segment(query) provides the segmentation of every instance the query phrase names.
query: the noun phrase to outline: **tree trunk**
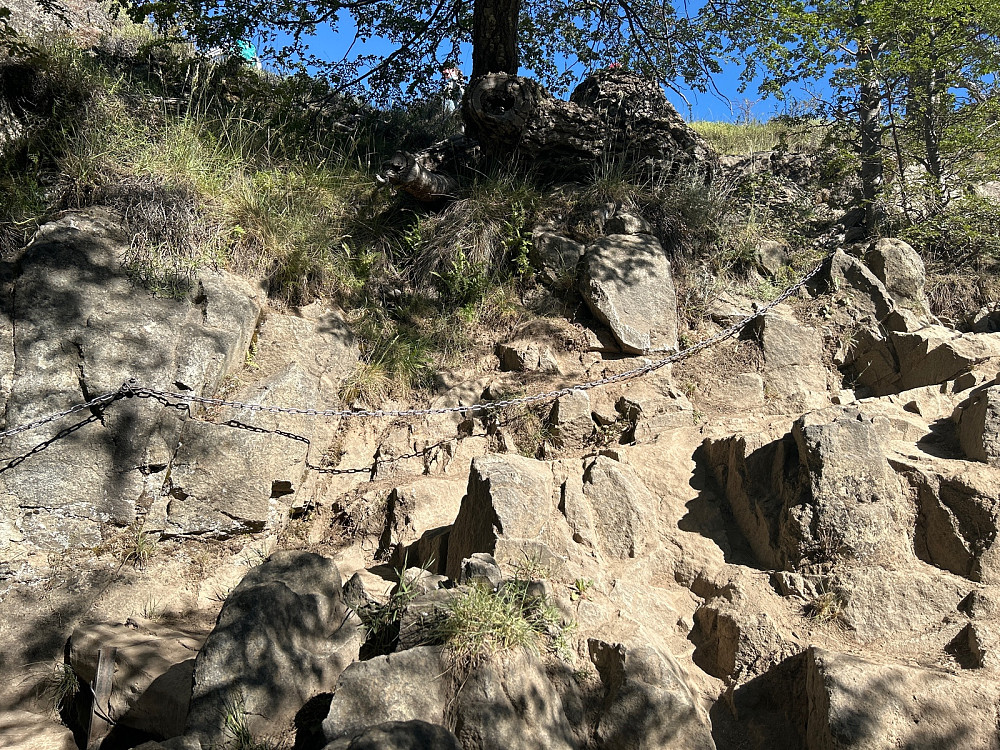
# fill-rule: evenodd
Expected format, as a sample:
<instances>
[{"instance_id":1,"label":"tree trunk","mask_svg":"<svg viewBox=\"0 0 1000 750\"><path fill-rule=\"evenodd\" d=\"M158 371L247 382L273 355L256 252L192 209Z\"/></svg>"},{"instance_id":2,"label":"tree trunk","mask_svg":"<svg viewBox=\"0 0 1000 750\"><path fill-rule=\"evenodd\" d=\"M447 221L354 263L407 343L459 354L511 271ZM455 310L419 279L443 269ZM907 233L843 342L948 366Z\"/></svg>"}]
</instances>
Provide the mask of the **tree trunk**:
<instances>
[{"instance_id":1,"label":"tree trunk","mask_svg":"<svg viewBox=\"0 0 1000 750\"><path fill-rule=\"evenodd\" d=\"M462 101L466 135L455 136L417 154L399 153L383 165L385 180L422 201L434 201L454 195L461 176L481 167L480 154L502 159L542 181L585 180L610 170L642 180L671 179L681 171L708 184L718 167L718 158L707 142L684 122L656 83L625 72L601 71L589 77L573 92L569 102L552 97L538 82L504 73L481 76L471 82Z\"/></svg>"},{"instance_id":2,"label":"tree trunk","mask_svg":"<svg viewBox=\"0 0 1000 750\"><path fill-rule=\"evenodd\" d=\"M519 16L521 0L475 0L473 12L473 43L471 80L493 73L505 73L516 75L519 68L519 58L517 38Z\"/></svg>"},{"instance_id":3,"label":"tree trunk","mask_svg":"<svg viewBox=\"0 0 1000 750\"><path fill-rule=\"evenodd\" d=\"M931 179L931 186L934 193L932 199L934 203L932 210L937 213L946 203L946 188L943 163L941 156L941 145L939 113L941 105L941 87L937 56L934 49L935 34L932 29L930 37L929 65L921 77L921 82L923 104L921 108L921 128L925 154L925 165Z\"/></svg>"},{"instance_id":4,"label":"tree trunk","mask_svg":"<svg viewBox=\"0 0 1000 750\"><path fill-rule=\"evenodd\" d=\"M384 177L388 183L408 193L420 201L431 202L452 196L457 188L457 182L449 176L433 172L424 167L414 155L404 152L397 152L394 156L383 164Z\"/></svg>"},{"instance_id":5,"label":"tree trunk","mask_svg":"<svg viewBox=\"0 0 1000 750\"><path fill-rule=\"evenodd\" d=\"M859 151L860 160L861 202L865 215L864 229L869 237L874 234L878 220L877 203L883 187L883 176L881 108L882 97L875 67L875 63L878 53L878 46L873 43L860 47L858 55L860 82L858 109L860 146Z\"/></svg>"},{"instance_id":6,"label":"tree trunk","mask_svg":"<svg viewBox=\"0 0 1000 750\"><path fill-rule=\"evenodd\" d=\"M589 179L599 172L612 170L641 179L669 178L681 169L693 168L708 183L716 167L717 156L708 144L684 122L655 83L625 72L601 71L587 78L572 94L569 102L555 98L534 80L505 74L493 74L473 80L463 100L463 115L467 131L475 134L487 154L506 159L514 157L551 181Z\"/></svg>"}]
</instances>

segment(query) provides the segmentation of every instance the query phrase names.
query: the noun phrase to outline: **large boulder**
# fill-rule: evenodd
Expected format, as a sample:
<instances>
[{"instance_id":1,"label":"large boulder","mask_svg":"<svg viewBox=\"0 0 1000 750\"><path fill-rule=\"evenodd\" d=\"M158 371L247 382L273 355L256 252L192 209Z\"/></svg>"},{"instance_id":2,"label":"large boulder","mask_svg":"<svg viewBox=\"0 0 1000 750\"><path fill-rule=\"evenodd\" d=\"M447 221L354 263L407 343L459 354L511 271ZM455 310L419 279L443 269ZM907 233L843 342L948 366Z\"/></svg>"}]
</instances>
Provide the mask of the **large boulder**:
<instances>
[{"instance_id":1,"label":"large boulder","mask_svg":"<svg viewBox=\"0 0 1000 750\"><path fill-rule=\"evenodd\" d=\"M434 546L430 541L447 532L458 514L466 483L458 478L424 476L419 480L396 486L389 494L386 504L386 525L379 543L381 553L389 556L396 567L403 565L427 567L436 570L444 566L445 560L433 554Z\"/></svg>"},{"instance_id":2,"label":"large boulder","mask_svg":"<svg viewBox=\"0 0 1000 750\"><path fill-rule=\"evenodd\" d=\"M281 527L291 506L309 506L309 463L320 464L320 448L330 443L338 422L294 414L228 408L216 410L211 421L188 420L184 425L170 464L169 476L146 518L146 528L173 535L217 538ZM231 379L230 398L255 406L327 409L340 406L338 390L357 362L357 343L339 311L314 304L287 314L271 314L263 325L245 359L247 366L239 379Z\"/></svg>"},{"instance_id":3,"label":"large boulder","mask_svg":"<svg viewBox=\"0 0 1000 750\"><path fill-rule=\"evenodd\" d=\"M604 750L641 750L645 748L684 748L688 750L716 750L707 718L702 715L682 669L673 658L648 645L630 646L590 638L588 645L591 660L597 669L604 689L604 702L595 732L598 746Z\"/></svg>"},{"instance_id":4,"label":"large boulder","mask_svg":"<svg viewBox=\"0 0 1000 750\"><path fill-rule=\"evenodd\" d=\"M790 315L775 311L762 316L755 328L764 354L764 366L765 394L773 399L778 399L797 409L814 408L829 403L827 393L827 371L823 361L823 341L820 332L813 328L800 324Z\"/></svg>"},{"instance_id":5,"label":"large boulder","mask_svg":"<svg viewBox=\"0 0 1000 750\"><path fill-rule=\"evenodd\" d=\"M356 662L345 669L336 684L328 715L323 722L323 734L330 743L344 737L353 737L371 726L391 721L406 722L416 720L433 724L445 724L448 701L452 690L452 680L447 659L438 647L420 646L396 653Z\"/></svg>"},{"instance_id":6,"label":"large boulder","mask_svg":"<svg viewBox=\"0 0 1000 750\"><path fill-rule=\"evenodd\" d=\"M995 372L1000 360L1000 334L961 334L942 326L929 326L909 333L897 332L891 335L891 340L899 365L901 391L927 385L942 384L976 368L989 367Z\"/></svg>"},{"instance_id":7,"label":"large boulder","mask_svg":"<svg viewBox=\"0 0 1000 750\"><path fill-rule=\"evenodd\" d=\"M587 247L582 263L579 282L581 293L595 317L608 327L625 352L640 354L653 350L669 350L677 348L677 311L676 296L669 263L660 242L652 236L615 234L602 237Z\"/></svg>"},{"instance_id":8,"label":"large boulder","mask_svg":"<svg viewBox=\"0 0 1000 750\"><path fill-rule=\"evenodd\" d=\"M1000 531L1000 510L997 506L997 488L1000 484L1000 468L964 461L935 458L926 454L909 456L895 455L891 465L910 483L919 516L913 543L917 555L933 565L973 580L993 583L1000 582L1000 547L996 544Z\"/></svg>"},{"instance_id":9,"label":"large boulder","mask_svg":"<svg viewBox=\"0 0 1000 750\"><path fill-rule=\"evenodd\" d=\"M147 528L162 530L165 534L222 538L238 534L258 532L280 525L285 505L281 499L299 489L305 476L309 443L289 437L292 433L278 416L230 410L222 424L192 420L183 425L177 450L170 464L170 474L165 486L166 502L148 519ZM287 371L263 384L247 401L263 405L315 403L315 398L288 398L289 394L305 395L313 391L311 378L295 364Z\"/></svg>"},{"instance_id":10,"label":"large boulder","mask_svg":"<svg viewBox=\"0 0 1000 750\"><path fill-rule=\"evenodd\" d=\"M909 245L901 240L893 238L882 238L873 242L867 253L866 260L868 266L884 285L895 303L902 308L910 310L919 316L926 316L930 312L924 290L926 279L924 264L918 253Z\"/></svg>"},{"instance_id":11,"label":"large boulder","mask_svg":"<svg viewBox=\"0 0 1000 750\"><path fill-rule=\"evenodd\" d=\"M502 565L532 559L547 567L553 578L565 572L569 559L625 560L639 557L656 544L659 501L630 467L606 456L546 462L509 455L490 455L473 459L467 492L450 534L446 574L455 580L460 576L462 561L476 553L491 553Z\"/></svg>"},{"instance_id":12,"label":"large boulder","mask_svg":"<svg viewBox=\"0 0 1000 750\"><path fill-rule=\"evenodd\" d=\"M883 282L859 259L846 253L842 250L837 250L831 258L829 283L835 293L849 300L859 319L869 318L888 328L895 329L901 325L906 328L910 321L901 320L894 302Z\"/></svg>"},{"instance_id":13,"label":"large boulder","mask_svg":"<svg viewBox=\"0 0 1000 750\"><path fill-rule=\"evenodd\" d=\"M713 598L697 609L694 614L695 628L690 636L697 646L694 656L695 663L710 674L721 679L737 682L756 676L788 655L788 646L773 618L765 612L754 612L747 604L746 598L728 590L725 595Z\"/></svg>"},{"instance_id":14,"label":"large boulder","mask_svg":"<svg viewBox=\"0 0 1000 750\"><path fill-rule=\"evenodd\" d=\"M69 214L42 227L20 256L11 307L0 312L11 335L12 369L0 377L11 384L3 407L3 423L8 429L117 389L132 376L146 387L212 396L225 376L242 365L260 314L259 294L236 276L206 270L199 273L188 296L173 297L154 296L139 286L121 262L129 242L113 219L95 209ZM136 502L144 495L158 494L178 443L183 421L178 412L147 400L132 399L69 417L39 430L23 433L5 442L4 454L17 457L0 476L0 505L10 512L0 551L15 541L47 550L100 543L102 523L129 524L135 519Z\"/></svg>"},{"instance_id":15,"label":"large boulder","mask_svg":"<svg viewBox=\"0 0 1000 750\"><path fill-rule=\"evenodd\" d=\"M313 306L271 318L260 327L262 293L234 275L202 268L170 295L151 293L129 254L129 241L116 221L100 210L90 208L44 226L20 256L16 273L4 266L13 293L0 303L0 335L11 337L0 358L0 394L3 426L12 427L115 389L132 376L144 387L196 396L225 396L260 406L336 407L339 383L356 361L358 347L338 311ZM310 445L331 434L335 424L302 416L199 406L168 408L170 399L130 398L14 437L4 448L15 460L0 476L0 555L16 556L29 547L48 549L100 543L103 527L133 523L138 501L149 509L143 518L147 532L218 537L279 526L305 481Z\"/></svg>"},{"instance_id":16,"label":"large boulder","mask_svg":"<svg viewBox=\"0 0 1000 750\"><path fill-rule=\"evenodd\" d=\"M775 440L759 433L705 440L706 456L724 490L738 525L762 564L775 569L793 569L802 565L833 562L839 559L883 560L909 557L907 529L911 527L911 508L897 477L885 457L888 446L873 420L852 407L833 407L804 415L794 423L791 432Z\"/></svg>"},{"instance_id":17,"label":"large boulder","mask_svg":"<svg viewBox=\"0 0 1000 750\"><path fill-rule=\"evenodd\" d=\"M543 279L550 284L563 284L576 278L577 265L584 252L584 245L569 238L557 233L546 227L537 227L532 234L532 242L531 259Z\"/></svg>"},{"instance_id":18,"label":"large boulder","mask_svg":"<svg viewBox=\"0 0 1000 750\"><path fill-rule=\"evenodd\" d=\"M40 714L21 709L6 709L0 712L0 747L4 750L77 750L78 746L74 740L73 733L69 728L47 714Z\"/></svg>"},{"instance_id":19,"label":"large boulder","mask_svg":"<svg viewBox=\"0 0 1000 750\"><path fill-rule=\"evenodd\" d=\"M996 731L996 706L1000 691L996 683L977 679L966 679L940 671L892 664L879 664L860 658L813 647L807 653L806 691L808 702L807 748L820 750L884 750L903 747L915 750L934 750L959 747L969 750L995 750L1000 744Z\"/></svg>"},{"instance_id":20,"label":"large boulder","mask_svg":"<svg viewBox=\"0 0 1000 750\"><path fill-rule=\"evenodd\" d=\"M450 534L446 575L457 580L461 573L462 561L478 552L488 552L503 562L519 543L535 544L549 559L558 556L560 544L569 534L557 532L553 539L554 481L550 464L514 455L488 455L474 459L471 465L467 491ZM551 542L555 549L545 542Z\"/></svg>"},{"instance_id":21,"label":"large boulder","mask_svg":"<svg viewBox=\"0 0 1000 750\"><path fill-rule=\"evenodd\" d=\"M710 181L717 169L717 156L707 141L688 125L667 99L659 85L649 79L618 69L607 69L594 72L575 88L569 102L597 114L602 125L601 134L605 141L603 156L608 163L625 165L638 164L646 175L675 173L679 167L693 168Z\"/></svg>"},{"instance_id":22,"label":"large boulder","mask_svg":"<svg viewBox=\"0 0 1000 750\"><path fill-rule=\"evenodd\" d=\"M1000 467L1000 386L992 386L978 389L972 393L967 401L962 404L959 426L959 437L962 450L969 459L988 463L994 466Z\"/></svg>"},{"instance_id":23,"label":"large boulder","mask_svg":"<svg viewBox=\"0 0 1000 750\"><path fill-rule=\"evenodd\" d=\"M438 646L418 646L353 664L341 676L333 693L328 716L323 723L323 734L335 749L354 747L348 741L385 722L416 722L453 727L460 747L499 750L516 747L574 749L578 747L559 694L547 674L545 663L537 656L523 650L511 651L480 663L459 668Z\"/></svg>"},{"instance_id":24,"label":"large boulder","mask_svg":"<svg viewBox=\"0 0 1000 750\"><path fill-rule=\"evenodd\" d=\"M556 99L534 80L503 73L488 74L472 81L463 101L463 116L468 134L477 139L486 151L498 155L516 152L525 164L544 165L543 173L552 179L593 177L595 169L611 163L625 171L641 174L644 179L671 179L682 167L697 173L708 182L717 170L717 157L706 141L685 123L655 82L623 70L606 69L593 73L574 90L568 102Z\"/></svg>"},{"instance_id":25,"label":"large boulder","mask_svg":"<svg viewBox=\"0 0 1000 750\"><path fill-rule=\"evenodd\" d=\"M621 560L640 557L656 544L659 501L630 468L606 456L585 460L582 480L582 501L575 497L568 481L563 484L566 489L565 512L576 537L592 544L605 558Z\"/></svg>"},{"instance_id":26,"label":"large boulder","mask_svg":"<svg viewBox=\"0 0 1000 750\"><path fill-rule=\"evenodd\" d=\"M574 391L558 398L554 403L549 417L550 433L557 444L562 447L579 447L592 436L595 427L592 415L591 403L587 391Z\"/></svg>"},{"instance_id":27,"label":"large boulder","mask_svg":"<svg viewBox=\"0 0 1000 750\"><path fill-rule=\"evenodd\" d=\"M360 623L344 606L340 574L333 561L310 552L279 552L249 572L226 600L215 627L196 658L193 692L185 732L207 746L225 739L226 717L244 718L247 729L254 734L276 733L289 724L297 711L314 695L331 690L343 670L357 658L363 637Z\"/></svg>"},{"instance_id":28,"label":"large boulder","mask_svg":"<svg viewBox=\"0 0 1000 750\"><path fill-rule=\"evenodd\" d=\"M477 667L466 679L454 699L453 705L456 727L455 733L463 747L481 750L506 750L510 748L549 748L553 750L574 750L577 746L558 694L546 674L545 666L539 658L526 651L515 651Z\"/></svg>"},{"instance_id":29,"label":"large boulder","mask_svg":"<svg viewBox=\"0 0 1000 750\"><path fill-rule=\"evenodd\" d=\"M889 313L886 317L859 327L842 353L841 362L868 395L883 396L930 385L939 385L974 372L995 374L1000 358L1000 333L961 333L939 325L918 325L909 310L899 309Z\"/></svg>"}]
</instances>

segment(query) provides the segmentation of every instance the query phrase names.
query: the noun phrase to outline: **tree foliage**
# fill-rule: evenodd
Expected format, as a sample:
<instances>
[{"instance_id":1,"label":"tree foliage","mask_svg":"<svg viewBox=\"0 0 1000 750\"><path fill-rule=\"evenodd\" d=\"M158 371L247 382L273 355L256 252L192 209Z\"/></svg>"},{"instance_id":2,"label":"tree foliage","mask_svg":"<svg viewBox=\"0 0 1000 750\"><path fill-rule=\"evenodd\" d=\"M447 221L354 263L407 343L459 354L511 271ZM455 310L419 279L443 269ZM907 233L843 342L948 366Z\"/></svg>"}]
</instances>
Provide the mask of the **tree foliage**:
<instances>
[{"instance_id":1,"label":"tree foliage","mask_svg":"<svg viewBox=\"0 0 1000 750\"><path fill-rule=\"evenodd\" d=\"M337 90L361 92L382 102L430 93L440 88L439 71L444 62L459 60L473 42L473 16L495 20L501 27L500 35L513 32L517 46L517 64L532 71L548 88L560 93L587 70L618 64L668 84L680 80L704 90L712 73L720 70L712 52L719 40L697 19L659 0L402 0L285 0L267 4L238 0L157 0L137 7L138 16L151 16L163 29L174 29L208 46L228 46L252 34L263 41L261 52L274 61L305 66L325 76ZM326 26L337 32L339 54L333 59L321 57L309 47L312 36ZM366 43L377 37L392 47L389 55L379 56L364 51Z\"/></svg>"},{"instance_id":2,"label":"tree foliage","mask_svg":"<svg viewBox=\"0 0 1000 750\"><path fill-rule=\"evenodd\" d=\"M782 97L793 84L816 86L816 112L827 120L850 125L860 164L862 200L870 209L882 188L886 158L890 157L903 185L906 168L915 164L925 171L933 209L944 204L954 183L970 179L974 170L992 170L1000 153L998 74L1000 70L1000 5L984 0L711 0L702 11L705 23L726 38L727 54L744 62L743 82L759 79L761 92Z\"/></svg>"}]
</instances>

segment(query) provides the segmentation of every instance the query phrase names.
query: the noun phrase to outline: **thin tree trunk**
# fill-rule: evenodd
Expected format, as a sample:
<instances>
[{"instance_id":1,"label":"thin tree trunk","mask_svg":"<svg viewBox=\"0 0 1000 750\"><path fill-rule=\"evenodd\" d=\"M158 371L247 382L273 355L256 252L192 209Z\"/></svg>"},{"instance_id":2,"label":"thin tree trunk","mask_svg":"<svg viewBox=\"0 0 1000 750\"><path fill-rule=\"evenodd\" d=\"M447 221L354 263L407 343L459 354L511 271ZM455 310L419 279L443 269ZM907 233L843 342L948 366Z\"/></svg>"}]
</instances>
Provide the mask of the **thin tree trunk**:
<instances>
[{"instance_id":1,"label":"thin tree trunk","mask_svg":"<svg viewBox=\"0 0 1000 750\"><path fill-rule=\"evenodd\" d=\"M899 137L900 128L895 117L894 94L891 88L886 91L886 98L890 131L894 147L894 153L899 184L900 197L903 205L903 210L908 222L913 223L912 206L906 182L906 161Z\"/></svg>"},{"instance_id":2,"label":"thin tree trunk","mask_svg":"<svg viewBox=\"0 0 1000 750\"><path fill-rule=\"evenodd\" d=\"M859 151L862 208L865 212L865 231L868 236L874 235L878 221L877 202L883 186L883 176L881 109L882 97L875 68L878 51L876 44L867 44L859 49L858 63L861 81L860 86L858 106L860 146Z\"/></svg>"},{"instance_id":3,"label":"thin tree trunk","mask_svg":"<svg viewBox=\"0 0 1000 750\"><path fill-rule=\"evenodd\" d=\"M925 153L925 164L932 182L935 204L933 208L935 212L944 206L946 198L944 171L941 155L940 131L938 115L941 97L939 72L934 47L935 33L930 31L930 40L931 45L928 68L922 78L924 102L921 113L922 120L921 127Z\"/></svg>"}]
</instances>

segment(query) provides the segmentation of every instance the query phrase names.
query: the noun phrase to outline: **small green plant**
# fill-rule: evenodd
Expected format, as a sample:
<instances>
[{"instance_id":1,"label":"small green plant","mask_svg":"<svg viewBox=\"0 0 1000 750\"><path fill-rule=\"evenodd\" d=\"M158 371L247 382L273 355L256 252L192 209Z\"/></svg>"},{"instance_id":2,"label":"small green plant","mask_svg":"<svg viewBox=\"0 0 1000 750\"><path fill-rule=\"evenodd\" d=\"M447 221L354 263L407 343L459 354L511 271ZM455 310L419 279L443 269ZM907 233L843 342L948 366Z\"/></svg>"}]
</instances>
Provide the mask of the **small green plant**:
<instances>
[{"instance_id":1,"label":"small green plant","mask_svg":"<svg viewBox=\"0 0 1000 750\"><path fill-rule=\"evenodd\" d=\"M524 582L536 581L550 577L550 571L548 567L538 555L525 552L524 559L510 563L514 572L514 580Z\"/></svg>"},{"instance_id":2,"label":"small green plant","mask_svg":"<svg viewBox=\"0 0 1000 750\"><path fill-rule=\"evenodd\" d=\"M257 567L265 562L273 551L270 545L266 540L258 545L251 545L246 548L244 552L244 559L245 565L249 568Z\"/></svg>"},{"instance_id":3,"label":"small green plant","mask_svg":"<svg viewBox=\"0 0 1000 750\"><path fill-rule=\"evenodd\" d=\"M256 744L247 722L246 701L242 692L237 691L230 694L223 707L223 726L225 734L227 748L234 750L256 750Z\"/></svg>"},{"instance_id":4,"label":"small green plant","mask_svg":"<svg viewBox=\"0 0 1000 750\"><path fill-rule=\"evenodd\" d=\"M214 750L279 750L288 746L279 741L256 737L250 727L248 720L249 713L247 708L245 695L239 689L231 692L224 703L222 710L222 724L224 732L224 737L221 747L213 745Z\"/></svg>"},{"instance_id":5,"label":"small green plant","mask_svg":"<svg viewBox=\"0 0 1000 750\"><path fill-rule=\"evenodd\" d=\"M221 586L213 589L213 591L209 598L216 602L223 603L227 600L230 595L235 588L235 586Z\"/></svg>"},{"instance_id":6,"label":"small green plant","mask_svg":"<svg viewBox=\"0 0 1000 750\"><path fill-rule=\"evenodd\" d=\"M570 594L571 601L578 601L587 597L587 594L594 585L593 579L577 578L574 582Z\"/></svg>"},{"instance_id":7,"label":"small green plant","mask_svg":"<svg viewBox=\"0 0 1000 750\"><path fill-rule=\"evenodd\" d=\"M623 432L628 428L620 419L613 423L597 427L594 432L592 440L595 445L599 447L603 447L619 443L621 442Z\"/></svg>"},{"instance_id":8,"label":"small green plant","mask_svg":"<svg viewBox=\"0 0 1000 750\"><path fill-rule=\"evenodd\" d=\"M59 661L34 665L29 670L29 679L37 679L35 686L35 698L56 716L71 703L80 690L79 680L70 664Z\"/></svg>"},{"instance_id":9,"label":"small green plant","mask_svg":"<svg viewBox=\"0 0 1000 750\"><path fill-rule=\"evenodd\" d=\"M144 568L155 553L157 546L155 533L145 530L141 521L135 523L127 529L123 540L120 555L122 565L130 564L134 567L140 569Z\"/></svg>"},{"instance_id":10,"label":"small green plant","mask_svg":"<svg viewBox=\"0 0 1000 750\"><path fill-rule=\"evenodd\" d=\"M244 358L244 368L250 370L256 370L260 368L257 362L257 342L255 337L249 346Z\"/></svg>"},{"instance_id":11,"label":"small green plant","mask_svg":"<svg viewBox=\"0 0 1000 750\"><path fill-rule=\"evenodd\" d=\"M819 623L827 623L841 621L847 603L846 598L842 591L836 589L822 593L815 597L804 605L804 614L810 619Z\"/></svg>"},{"instance_id":12,"label":"small green plant","mask_svg":"<svg viewBox=\"0 0 1000 750\"><path fill-rule=\"evenodd\" d=\"M417 576L406 575L406 563L405 558L402 567L396 571L399 583L385 602L357 609L357 613L366 631L365 655L379 655L391 652L398 640L400 623L405 610L420 592L416 583L433 564L433 560L428 561Z\"/></svg>"},{"instance_id":13,"label":"small green plant","mask_svg":"<svg viewBox=\"0 0 1000 750\"><path fill-rule=\"evenodd\" d=\"M157 621L164 615L164 609L156 597L150 596L144 602L140 612L141 616L145 619L152 621Z\"/></svg>"}]
</instances>

